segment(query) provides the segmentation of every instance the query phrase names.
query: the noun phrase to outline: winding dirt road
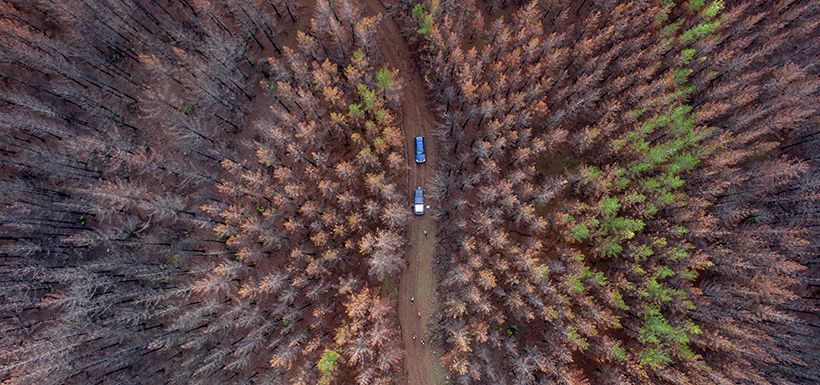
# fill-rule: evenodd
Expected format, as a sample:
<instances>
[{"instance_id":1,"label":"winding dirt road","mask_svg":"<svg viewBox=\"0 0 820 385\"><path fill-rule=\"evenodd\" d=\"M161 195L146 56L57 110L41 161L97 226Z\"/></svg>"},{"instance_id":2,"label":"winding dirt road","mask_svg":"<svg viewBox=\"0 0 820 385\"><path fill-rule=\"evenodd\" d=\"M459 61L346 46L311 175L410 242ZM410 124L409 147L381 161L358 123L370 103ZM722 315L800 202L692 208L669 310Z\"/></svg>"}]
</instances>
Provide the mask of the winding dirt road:
<instances>
[{"instance_id":1,"label":"winding dirt road","mask_svg":"<svg viewBox=\"0 0 820 385\"><path fill-rule=\"evenodd\" d=\"M443 371L426 333L426 325L436 307L436 296L432 265L436 231L436 223L433 215L437 207L431 204L423 217L412 216L408 226L408 239L410 243L406 257L409 265L401 272L398 294L398 310L403 344L405 348L404 362L409 385L437 385L445 383ZM401 106L401 121L406 140L408 174L407 209L411 212L412 194L415 187L429 188L437 158L436 144L431 132L435 123L434 116L428 105L423 80L398 26L381 3L377 0L363 0L364 7L368 14L383 13L379 38L385 64L398 69L403 85L400 96ZM418 134L425 137L427 160L425 164L417 165L414 161L414 139Z\"/></svg>"}]
</instances>

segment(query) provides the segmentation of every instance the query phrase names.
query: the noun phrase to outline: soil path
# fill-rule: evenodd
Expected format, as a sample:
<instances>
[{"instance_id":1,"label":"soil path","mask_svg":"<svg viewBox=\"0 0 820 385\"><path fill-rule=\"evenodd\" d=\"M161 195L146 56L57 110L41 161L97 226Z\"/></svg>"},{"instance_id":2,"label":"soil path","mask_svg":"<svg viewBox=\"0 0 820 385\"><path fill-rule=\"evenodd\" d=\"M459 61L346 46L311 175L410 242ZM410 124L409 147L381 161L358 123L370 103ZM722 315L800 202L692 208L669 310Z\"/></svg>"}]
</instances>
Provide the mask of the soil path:
<instances>
[{"instance_id":1,"label":"soil path","mask_svg":"<svg viewBox=\"0 0 820 385\"><path fill-rule=\"evenodd\" d=\"M380 25L379 37L385 64L398 70L403 83L400 96L402 129L406 138L406 152L408 172L407 210L411 218L408 225L408 239L410 243L406 257L408 264L401 274L398 293L398 310L403 344L405 348L404 362L409 385L436 385L445 383L444 373L426 333L426 326L436 307L436 294L433 273L433 254L436 237L435 206L429 202L424 216L411 215L412 194L415 187L429 188L437 158L436 145L432 132L435 122L433 113L429 107L423 80L398 26L384 7L378 0L363 0L364 7L368 14L382 13L384 17ZM414 137L422 134L425 138L427 160L425 164L416 164L414 160Z\"/></svg>"}]
</instances>

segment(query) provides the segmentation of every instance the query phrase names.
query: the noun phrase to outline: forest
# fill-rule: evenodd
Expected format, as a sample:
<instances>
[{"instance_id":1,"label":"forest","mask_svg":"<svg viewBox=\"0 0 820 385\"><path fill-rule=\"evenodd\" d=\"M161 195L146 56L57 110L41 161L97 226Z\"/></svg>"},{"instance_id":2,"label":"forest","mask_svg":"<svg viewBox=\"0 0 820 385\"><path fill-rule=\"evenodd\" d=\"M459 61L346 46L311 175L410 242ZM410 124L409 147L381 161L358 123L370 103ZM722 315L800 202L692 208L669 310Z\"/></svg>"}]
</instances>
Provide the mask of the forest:
<instances>
[{"instance_id":1,"label":"forest","mask_svg":"<svg viewBox=\"0 0 820 385\"><path fill-rule=\"evenodd\" d=\"M0 385L117 384L416 385L820 384L820 79L820 2L805 0L0 0Z\"/></svg>"}]
</instances>

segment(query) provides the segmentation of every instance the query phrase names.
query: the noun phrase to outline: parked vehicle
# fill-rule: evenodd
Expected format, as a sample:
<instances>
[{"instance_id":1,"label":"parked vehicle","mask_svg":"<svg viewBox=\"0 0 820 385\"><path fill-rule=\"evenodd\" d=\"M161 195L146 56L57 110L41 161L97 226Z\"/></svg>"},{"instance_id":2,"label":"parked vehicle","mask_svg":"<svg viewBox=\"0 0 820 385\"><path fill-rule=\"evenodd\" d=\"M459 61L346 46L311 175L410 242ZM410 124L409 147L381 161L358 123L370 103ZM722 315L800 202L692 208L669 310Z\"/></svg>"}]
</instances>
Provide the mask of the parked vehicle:
<instances>
[{"instance_id":1,"label":"parked vehicle","mask_svg":"<svg viewBox=\"0 0 820 385\"><path fill-rule=\"evenodd\" d=\"M426 161L424 138L423 136L415 136L415 149L416 153L415 158L416 163L425 163Z\"/></svg>"},{"instance_id":2,"label":"parked vehicle","mask_svg":"<svg viewBox=\"0 0 820 385\"><path fill-rule=\"evenodd\" d=\"M415 215L423 215L425 207L424 202L424 193L422 187L416 187L414 194L414 202L413 211Z\"/></svg>"}]
</instances>

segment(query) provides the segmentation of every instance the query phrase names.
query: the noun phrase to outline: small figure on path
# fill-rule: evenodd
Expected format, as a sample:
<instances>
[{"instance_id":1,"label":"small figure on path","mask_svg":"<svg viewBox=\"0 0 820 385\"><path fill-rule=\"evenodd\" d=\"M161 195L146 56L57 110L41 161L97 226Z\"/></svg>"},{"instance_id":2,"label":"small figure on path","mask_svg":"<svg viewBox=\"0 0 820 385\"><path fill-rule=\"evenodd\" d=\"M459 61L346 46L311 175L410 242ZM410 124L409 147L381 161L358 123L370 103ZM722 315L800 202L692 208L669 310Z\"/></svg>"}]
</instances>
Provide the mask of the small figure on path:
<instances>
[{"instance_id":1,"label":"small figure on path","mask_svg":"<svg viewBox=\"0 0 820 385\"><path fill-rule=\"evenodd\" d=\"M427 234L427 230L424 230L424 235L426 238Z\"/></svg>"},{"instance_id":2,"label":"small figure on path","mask_svg":"<svg viewBox=\"0 0 820 385\"><path fill-rule=\"evenodd\" d=\"M421 313L419 312L417 312L417 316L420 317L421 317Z\"/></svg>"},{"instance_id":3,"label":"small figure on path","mask_svg":"<svg viewBox=\"0 0 820 385\"><path fill-rule=\"evenodd\" d=\"M411 297L410 301L412 302L410 303L414 303L414 297Z\"/></svg>"},{"instance_id":4,"label":"small figure on path","mask_svg":"<svg viewBox=\"0 0 820 385\"><path fill-rule=\"evenodd\" d=\"M411 338L415 341L416 340L416 336L414 336Z\"/></svg>"}]
</instances>

